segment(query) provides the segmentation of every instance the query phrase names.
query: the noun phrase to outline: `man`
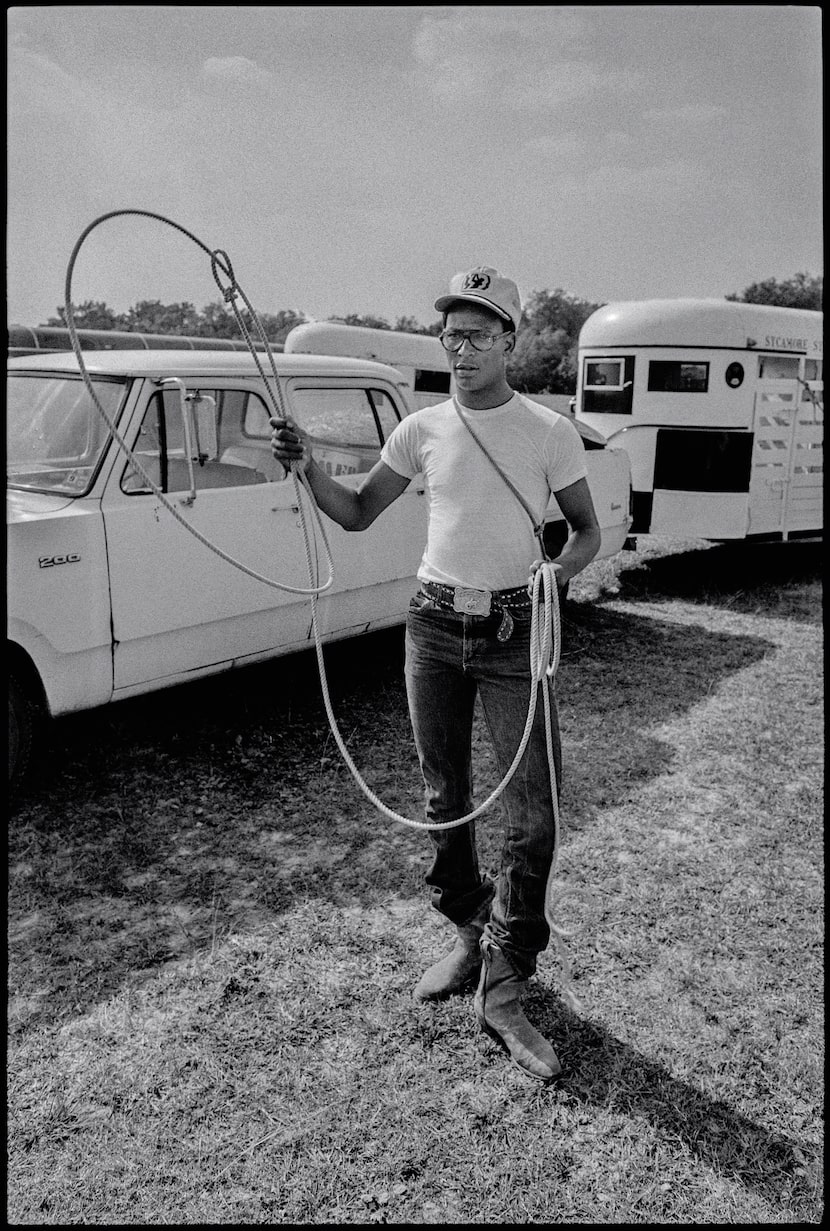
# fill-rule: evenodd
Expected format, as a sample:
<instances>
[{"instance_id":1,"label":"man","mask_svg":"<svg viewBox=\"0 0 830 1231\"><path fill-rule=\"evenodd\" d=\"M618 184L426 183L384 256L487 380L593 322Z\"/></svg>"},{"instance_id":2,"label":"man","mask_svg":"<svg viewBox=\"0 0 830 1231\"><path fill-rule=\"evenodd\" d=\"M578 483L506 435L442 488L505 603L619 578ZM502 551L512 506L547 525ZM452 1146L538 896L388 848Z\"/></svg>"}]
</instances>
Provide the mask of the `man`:
<instances>
[{"instance_id":1,"label":"man","mask_svg":"<svg viewBox=\"0 0 830 1231\"><path fill-rule=\"evenodd\" d=\"M535 537L552 492L572 531L554 566L560 589L595 556L600 541L580 437L570 420L512 391L505 374L523 312L516 284L487 266L456 275L434 306L443 316L442 342L449 355L456 397L411 414L389 435L378 462L357 491L341 486L313 462L300 429L289 420L273 419L272 452L285 466L301 458L319 508L347 530L365 530L422 472L429 495L428 538L419 571L420 590L411 603L407 622L406 679L411 721L426 787L426 819L432 824L447 823L472 811L471 738L474 702L479 696L502 775L513 762L526 724L530 690L529 634L532 608L528 584L541 552ZM419 1002L436 1000L477 986L475 1009L481 1028L499 1041L524 1073L547 1082L561 1070L554 1049L524 1016L519 998L551 936L545 917L545 895L554 853L555 827L542 707L538 708L523 762L504 792L507 820L501 867L495 886L478 868L474 823L430 831L436 854L427 878L433 905L457 927L454 950L428 969L413 992ZM551 694L555 764L559 781L561 757L555 700Z\"/></svg>"}]
</instances>

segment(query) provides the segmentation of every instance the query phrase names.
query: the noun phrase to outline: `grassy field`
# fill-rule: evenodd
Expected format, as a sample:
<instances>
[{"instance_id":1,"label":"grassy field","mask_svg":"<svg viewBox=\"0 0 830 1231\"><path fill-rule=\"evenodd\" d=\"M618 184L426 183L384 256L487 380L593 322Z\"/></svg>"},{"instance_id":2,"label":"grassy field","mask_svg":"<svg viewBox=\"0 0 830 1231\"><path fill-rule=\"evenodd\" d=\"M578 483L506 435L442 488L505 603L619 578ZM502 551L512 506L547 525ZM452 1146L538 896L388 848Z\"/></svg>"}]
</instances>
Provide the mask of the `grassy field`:
<instances>
[{"instance_id":1,"label":"grassy field","mask_svg":"<svg viewBox=\"0 0 830 1231\"><path fill-rule=\"evenodd\" d=\"M416 1007L409 994L423 967L449 945L448 927L425 905L426 835L388 823L357 793L328 733L310 654L56 723L51 746L10 819L7 1221L11 1224L371 1223L816 1223L823 1217L823 716L820 558L816 547L665 547L646 539L639 550L593 566L572 586L558 686L565 754L561 881L581 891L561 900L580 1015L564 1006L555 958L543 954L526 1011L557 1047L565 1072L546 1089L527 1081L476 1027L470 998ZM394 808L420 818L422 791L407 720L399 631L329 649L332 690L343 733L373 788ZM492 871L499 851L499 806L479 823L483 860ZM482 729L476 731L477 798L497 780Z\"/></svg>"}]
</instances>

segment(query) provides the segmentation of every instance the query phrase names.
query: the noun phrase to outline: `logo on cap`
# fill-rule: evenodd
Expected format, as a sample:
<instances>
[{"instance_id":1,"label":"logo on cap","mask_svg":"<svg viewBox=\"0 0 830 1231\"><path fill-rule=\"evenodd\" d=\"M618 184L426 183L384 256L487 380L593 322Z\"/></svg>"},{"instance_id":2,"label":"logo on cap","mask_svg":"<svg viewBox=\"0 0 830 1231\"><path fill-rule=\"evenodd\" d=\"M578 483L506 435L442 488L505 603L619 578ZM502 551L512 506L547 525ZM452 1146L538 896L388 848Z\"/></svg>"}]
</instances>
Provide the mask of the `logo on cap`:
<instances>
[{"instance_id":1,"label":"logo on cap","mask_svg":"<svg viewBox=\"0 0 830 1231\"><path fill-rule=\"evenodd\" d=\"M480 271L472 271L465 277L462 289L477 290L486 290L490 285L491 279L488 275Z\"/></svg>"}]
</instances>

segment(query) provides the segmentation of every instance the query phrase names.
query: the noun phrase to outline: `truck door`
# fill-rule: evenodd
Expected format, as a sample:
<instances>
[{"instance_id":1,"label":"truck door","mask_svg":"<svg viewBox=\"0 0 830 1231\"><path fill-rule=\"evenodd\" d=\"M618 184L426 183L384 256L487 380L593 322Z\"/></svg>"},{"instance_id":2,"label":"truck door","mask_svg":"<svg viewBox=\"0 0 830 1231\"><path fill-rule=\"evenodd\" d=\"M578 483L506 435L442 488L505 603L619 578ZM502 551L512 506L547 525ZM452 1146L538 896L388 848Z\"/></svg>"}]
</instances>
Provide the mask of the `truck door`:
<instances>
[{"instance_id":1,"label":"truck door","mask_svg":"<svg viewBox=\"0 0 830 1231\"><path fill-rule=\"evenodd\" d=\"M749 517L748 534L783 532L785 525L788 489L791 481L792 458L798 405L798 358L783 356L758 356L759 376L755 392L753 429L754 437L749 495Z\"/></svg>"},{"instance_id":2,"label":"truck door","mask_svg":"<svg viewBox=\"0 0 830 1231\"><path fill-rule=\"evenodd\" d=\"M310 634L310 606L308 598L277 590L234 569L179 524L160 503L135 468L126 461L114 471L103 504L111 578L115 689L138 690L162 681L304 646ZM157 391L147 400L134 448L148 472L201 535L260 574L301 588L309 585L294 484L270 453L270 407L255 384L207 377L198 392L216 400L218 421L217 457L194 466L196 499L188 504L189 484L178 392ZM401 506L384 525L384 517L365 534L348 536L333 526L330 536L336 570L336 593L325 603L326 634L343 635L387 614L383 583L414 575L416 527L406 536L407 507ZM380 436L368 389L358 389L374 439L365 438L353 476L344 475L341 482L359 482L358 470L369 469L380 452ZM407 606L399 594L397 618L402 619ZM341 423L333 424L331 437L343 436ZM325 560L318 550L321 580L325 575ZM354 399L353 391L339 390L342 400Z\"/></svg>"},{"instance_id":3,"label":"truck door","mask_svg":"<svg viewBox=\"0 0 830 1231\"><path fill-rule=\"evenodd\" d=\"M427 504L422 476L417 476L399 498L366 531L349 533L327 520L326 527L335 563L336 581L332 589L320 597L317 606L321 632L332 635L359 632L371 623L379 627L404 620L426 542ZM359 385L345 379L296 377L287 383L289 410L297 422L310 434L315 460L342 485L358 488L379 458L380 447L405 413L390 385L384 389L378 381Z\"/></svg>"}]
</instances>

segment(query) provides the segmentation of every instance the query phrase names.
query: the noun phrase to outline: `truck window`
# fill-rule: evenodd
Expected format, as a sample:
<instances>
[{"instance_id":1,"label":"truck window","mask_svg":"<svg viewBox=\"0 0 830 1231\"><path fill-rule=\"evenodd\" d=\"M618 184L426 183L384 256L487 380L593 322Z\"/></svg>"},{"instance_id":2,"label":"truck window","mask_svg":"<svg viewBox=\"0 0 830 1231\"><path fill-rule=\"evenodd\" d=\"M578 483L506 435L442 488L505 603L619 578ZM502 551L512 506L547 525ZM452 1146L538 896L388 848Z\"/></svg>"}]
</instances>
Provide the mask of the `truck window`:
<instances>
[{"instance_id":1,"label":"truck window","mask_svg":"<svg viewBox=\"0 0 830 1231\"><path fill-rule=\"evenodd\" d=\"M81 378L56 374L10 373L7 385L7 470L9 486L80 496L90 489L109 438L106 426ZM127 381L96 378L92 383L99 401L111 422L117 420L125 399Z\"/></svg>"},{"instance_id":2,"label":"truck window","mask_svg":"<svg viewBox=\"0 0 830 1231\"><path fill-rule=\"evenodd\" d=\"M216 459L193 464L193 474L197 491L211 488L245 486L282 480L286 474L271 453L268 440L246 431L246 424L265 424L270 435L268 424L269 411L258 394L242 389L213 389L200 386L198 391L216 401L218 428L218 453ZM178 392L165 389L153 395L143 419L134 451L148 474L163 492L189 491L190 473L184 447L184 436ZM135 467L129 463L122 476L121 488L129 494L143 494L150 490Z\"/></svg>"},{"instance_id":3,"label":"truck window","mask_svg":"<svg viewBox=\"0 0 830 1231\"><path fill-rule=\"evenodd\" d=\"M383 391L351 387L330 387L319 385L295 385L291 390L292 411L298 423L309 434L315 458L322 468L333 476L369 472L378 459L385 432L381 421L391 424L390 412L396 418L393 403Z\"/></svg>"},{"instance_id":4,"label":"truck window","mask_svg":"<svg viewBox=\"0 0 830 1231\"><path fill-rule=\"evenodd\" d=\"M316 460L329 473L335 475L364 472L370 470L379 457L380 446L401 420L401 414L393 398L383 389L300 384L290 388L291 405L288 411L310 436ZM251 440L270 441L271 430L268 409L258 400L248 402L243 423L245 435Z\"/></svg>"},{"instance_id":5,"label":"truck window","mask_svg":"<svg viewBox=\"0 0 830 1231\"><path fill-rule=\"evenodd\" d=\"M372 406L374 410L381 440L385 441L401 420L397 407L385 391L377 389L368 390Z\"/></svg>"}]
</instances>

